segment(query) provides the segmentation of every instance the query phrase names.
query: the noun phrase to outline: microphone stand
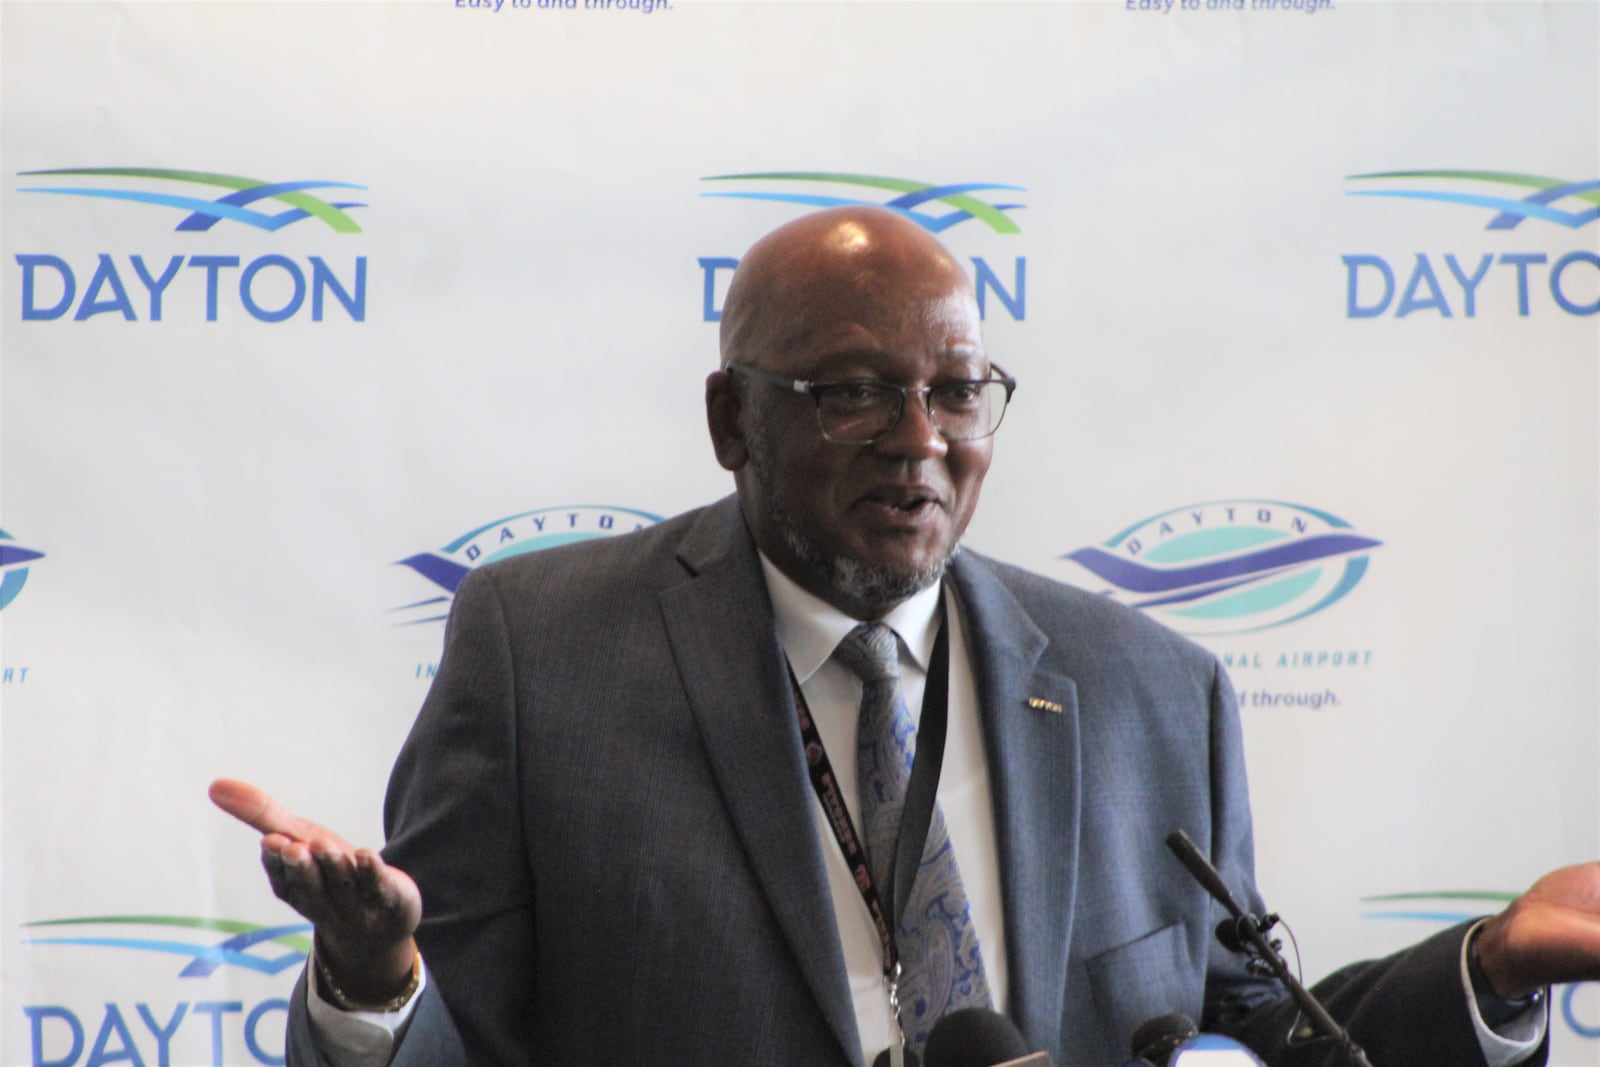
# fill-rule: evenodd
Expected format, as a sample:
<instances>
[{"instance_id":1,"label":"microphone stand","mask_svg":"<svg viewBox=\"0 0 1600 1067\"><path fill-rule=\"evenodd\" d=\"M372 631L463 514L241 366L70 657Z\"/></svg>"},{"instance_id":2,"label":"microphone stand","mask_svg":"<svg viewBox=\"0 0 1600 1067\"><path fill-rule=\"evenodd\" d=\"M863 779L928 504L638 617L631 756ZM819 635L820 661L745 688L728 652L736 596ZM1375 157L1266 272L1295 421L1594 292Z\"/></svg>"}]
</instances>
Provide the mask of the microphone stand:
<instances>
[{"instance_id":1,"label":"microphone stand","mask_svg":"<svg viewBox=\"0 0 1600 1067\"><path fill-rule=\"evenodd\" d=\"M1373 1067L1364 1052L1342 1027L1294 976L1282 956L1266 937L1261 924L1253 915L1246 913L1233 896L1217 870L1181 828L1166 837L1168 847L1215 900L1223 906L1235 920L1235 929L1254 951L1255 957L1263 961L1282 983L1316 1030L1345 1047L1351 1067Z\"/></svg>"}]
</instances>

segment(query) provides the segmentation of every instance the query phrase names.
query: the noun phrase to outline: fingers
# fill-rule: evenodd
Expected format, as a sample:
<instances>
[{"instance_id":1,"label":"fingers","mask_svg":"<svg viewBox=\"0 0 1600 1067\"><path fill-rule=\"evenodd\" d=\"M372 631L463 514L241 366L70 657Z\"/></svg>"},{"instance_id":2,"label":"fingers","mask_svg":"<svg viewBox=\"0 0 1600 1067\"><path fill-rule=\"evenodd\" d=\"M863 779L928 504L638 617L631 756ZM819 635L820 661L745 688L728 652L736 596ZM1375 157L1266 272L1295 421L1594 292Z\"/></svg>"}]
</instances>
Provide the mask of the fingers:
<instances>
[{"instance_id":1,"label":"fingers","mask_svg":"<svg viewBox=\"0 0 1600 1067\"><path fill-rule=\"evenodd\" d=\"M224 778L213 781L208 791L211 799L220 809L266 835L277 835L304 842L317 842L329 848L350 852L352 848L343 838L324 827L295 815L262 789L245 782Z\"/></svg>"},{"instance_id":2,"label":"fingers","mask_svg":"<svg viewBox=\"0 0 1600 1067\"><path fill-rule=\"evenodd\" d=\"M210 788L210 797L220 809L261 832L261 861L275 895L318 927L319 936L347 948L376 945L380 955L387 955L394 946L408 941L420 920L421 900L414 882L402 872L385 864L376 851L355 848L335 833L291 813L266 792L250 784L229 779L217 779Z\"/></svg>"}]
</instances>

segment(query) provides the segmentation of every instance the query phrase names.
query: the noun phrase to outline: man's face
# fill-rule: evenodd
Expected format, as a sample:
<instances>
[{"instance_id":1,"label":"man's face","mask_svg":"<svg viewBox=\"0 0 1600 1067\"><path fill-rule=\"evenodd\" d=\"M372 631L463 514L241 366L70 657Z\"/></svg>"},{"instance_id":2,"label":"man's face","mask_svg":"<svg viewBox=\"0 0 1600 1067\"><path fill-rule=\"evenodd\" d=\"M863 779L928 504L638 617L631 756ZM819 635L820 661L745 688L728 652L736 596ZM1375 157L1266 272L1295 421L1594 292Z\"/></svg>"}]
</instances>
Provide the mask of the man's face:
<instances>
[{"instance_id":1,"label":"man's face","mask_svg":"<svg viewBox=\"0 0 1600 1067\"><path fill-rule=\"evenodd\" d=\"M908 397L899 423L888 435L869 445L835 444L822 437L812 398L745 377L736 382L743 398L739 422L750 455L736 475L745 517L761 550L801 586L857 617L875 617L939 579L973 513L992 453L992 438L951 443L932 428L922 398ZM934 262L896 259L893 269L855 271L845 278L805 279L767 333L769 342L741 361L787 377L823 383L867 379L915 388L989 376L972 290L947 258Z\"/></svg>"}]
</instances>

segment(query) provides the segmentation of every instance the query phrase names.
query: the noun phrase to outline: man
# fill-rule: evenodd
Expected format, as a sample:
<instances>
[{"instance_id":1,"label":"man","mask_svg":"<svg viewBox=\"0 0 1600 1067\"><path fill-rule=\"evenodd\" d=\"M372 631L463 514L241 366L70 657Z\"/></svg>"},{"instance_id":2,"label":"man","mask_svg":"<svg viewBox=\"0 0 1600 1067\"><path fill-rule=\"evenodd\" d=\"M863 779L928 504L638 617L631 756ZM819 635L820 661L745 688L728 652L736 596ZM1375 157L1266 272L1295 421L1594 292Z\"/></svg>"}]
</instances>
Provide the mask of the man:
<instances>
[{"instance_id":1,"label":"man","mask_svg":"<svg viewBox=\"0 0 1600 1067\"><path fill-rule=\"evenodd\" d=\"M223 780L212 787L216 803L263 832L263 859L275 891L317 926L316 956L292 1001L291 1059L351 1064L864 1064L905 1029L914 1048L941 1013L991 1001L1061 1065L1121 1064L1137 1023L1176 1010L1238 1035L1278 1063L1304 1062L1286 1042L1295 1014L1280 992L1213 941L1214 908L1160 844L1171 829L1186 828L1248 904L1258 909L1237 711L1216 659L1127 609L956 548L976 503L1012 383L985 357L971 284L935 239L892 213L845 208L807 216L766 236L742 260L725 302L721 367L706 380L707 417L716 457L735 477L737 496L628 537L533 554L474 572L457 591L439 674L391 778L383 859L287 813L256 788ZM1600 976L1600 864L1559 871L1475 933L1457 927L1389 960L1351 967L1321 989L1377 1065L1504 1064L1542 1060L1545 983ZM884 786L909 731L894 717L947 693L949 741L916 881L887 868L877 829L883 811L911 811L918 781ZM872 638L886 666L864 668L846 651ZM890 741L856 727L883 713ZM894 1007L884 978L907 960ZM868 862L846 861L859 825ZM825 750L836 774L807 777Z\"/></svg>"}]
</instances>

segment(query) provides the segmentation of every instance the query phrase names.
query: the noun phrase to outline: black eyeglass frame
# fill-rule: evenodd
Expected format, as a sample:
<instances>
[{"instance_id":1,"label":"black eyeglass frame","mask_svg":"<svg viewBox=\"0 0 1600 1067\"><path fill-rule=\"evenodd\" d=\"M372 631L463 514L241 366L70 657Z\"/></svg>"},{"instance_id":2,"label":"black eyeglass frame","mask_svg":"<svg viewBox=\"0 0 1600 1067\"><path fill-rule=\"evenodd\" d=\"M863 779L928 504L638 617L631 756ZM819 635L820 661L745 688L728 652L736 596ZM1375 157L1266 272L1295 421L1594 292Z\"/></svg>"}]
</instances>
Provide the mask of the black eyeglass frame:
<instances>
[{"instance_id":1,"label":"black eyeglass frame","mask_svg":"<svg viewBox=\"0 0 1600 1067\"><path fill-rule=\"evenodd\" d=\"M990 363L990 376L984 379L965 379L912 388L874 379L853 379L825 382L794 379L732 361L723 361L723 369L799 394L810 396L814 403L820 432L831 443L854 445L871 445L893 433L903 417L907 398L912 395L921 395L923 408L935 430L948 442L979 440L992 436L1002 423L1018 381L996 364ZM869 439L840 441L830 436L823 422L821 410L822 400L829 390L865 385L898 392L899 402L892 419L884 430ZM986 433L971 437L949 438L938 424L938 416L931 404L933 391L965 386L984 386L992 383L1002 384L1005 389L1005 399L994 425Z\"/></svg>"}]
</instances>

